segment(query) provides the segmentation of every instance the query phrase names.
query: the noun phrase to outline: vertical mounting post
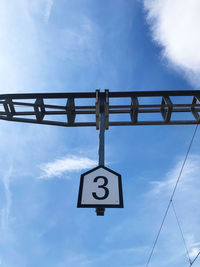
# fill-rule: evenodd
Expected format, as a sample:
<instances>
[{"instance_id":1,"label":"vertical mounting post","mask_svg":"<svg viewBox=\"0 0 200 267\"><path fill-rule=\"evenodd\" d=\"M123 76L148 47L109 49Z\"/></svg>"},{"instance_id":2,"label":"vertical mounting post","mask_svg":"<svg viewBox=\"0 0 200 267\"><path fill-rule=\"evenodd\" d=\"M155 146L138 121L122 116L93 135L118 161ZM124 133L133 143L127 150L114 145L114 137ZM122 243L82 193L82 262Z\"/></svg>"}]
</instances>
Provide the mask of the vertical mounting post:
<instances>
[{"instance_id":1,"label":"vertical mounting post","mask_svg":"<svg viewBox=\"0 0 200 267\"><path fill-rule=\"evenodd\" d=\"M100 119L99 140L99 165L104 165L105 157L105 115L104 110L102 113L100 110Z\"/></svg>"},{"instance_id":2,"label":"vertical mounting post","mask_svg":"<svg viewBox=\"0 0 200 267\"><path fill-rule=\"evenodd\" d=\"M99 104L99 113L100 118L99 123L99 165L103 165L104 167L105 157L105 96L99 93L99 100L98 98ZM96 212L97 216L104 216L105 208L99 207L97 209L96 207Z\"/></svg>"}]
</instances>

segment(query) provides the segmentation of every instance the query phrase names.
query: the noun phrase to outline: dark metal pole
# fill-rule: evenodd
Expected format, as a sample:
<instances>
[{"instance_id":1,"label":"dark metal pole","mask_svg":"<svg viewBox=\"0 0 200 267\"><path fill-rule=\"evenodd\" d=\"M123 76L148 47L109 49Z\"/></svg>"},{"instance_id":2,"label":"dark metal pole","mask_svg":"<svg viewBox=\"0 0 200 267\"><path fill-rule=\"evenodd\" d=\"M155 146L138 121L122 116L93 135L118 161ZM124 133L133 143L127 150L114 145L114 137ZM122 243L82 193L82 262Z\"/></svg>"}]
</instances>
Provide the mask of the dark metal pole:
<instances>
[{"instance_id":1,"label":"dark metal pole","mask_svg":"<svg viewBox=\"0 0 200 267\"><path fill-rule=\"evenodd\" d=\"M99 165L103 165L104 167L105 157L105 113L104 102L104 98L100 98L100 111L99 134ZM97 209L96 207L96 212L97 216L104 216L105 208L99 207Z\"/></svg>"},{"instance_id":2,"label":"dark metal pole","mask_svg":"<svg viewBox=\"0 0 200 267\"><path fill-rule=\"evenodd\" d=\"M105 138L105 116L104 112L100 112L100 121L99 138L99 165L104 165L105 151L105 140L104 142Z\"/></svg>"}]
</instances>

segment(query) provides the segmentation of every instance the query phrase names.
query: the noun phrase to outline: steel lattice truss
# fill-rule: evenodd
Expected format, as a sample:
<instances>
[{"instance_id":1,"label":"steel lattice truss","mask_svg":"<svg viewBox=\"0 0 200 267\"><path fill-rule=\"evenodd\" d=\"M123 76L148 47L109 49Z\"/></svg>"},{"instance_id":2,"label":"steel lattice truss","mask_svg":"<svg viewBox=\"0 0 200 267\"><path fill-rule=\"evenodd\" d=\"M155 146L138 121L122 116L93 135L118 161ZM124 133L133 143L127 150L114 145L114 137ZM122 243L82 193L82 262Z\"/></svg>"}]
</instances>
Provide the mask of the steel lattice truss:
<instances>
[{"instance_id":1,"label":"steel lattice truss","mask_svg":"<svg viewBox=\"0 0 200 267\"><path fill-rule=\"evenodd\" d=\"M0 119L10 121L32 123L71 127L78 126L93 126L99 129L99 123L100 113L104 112L105 116L105 128L108 130L109 126L140 125L167 125L190 124L197 124L200 120L200 90L178 91L140 91L118 92L110 92L106 89L104 93L96 89L96 92L64 93L56 93L16 94L8 94L0 95Z\"/></svg>"}]
</instances>

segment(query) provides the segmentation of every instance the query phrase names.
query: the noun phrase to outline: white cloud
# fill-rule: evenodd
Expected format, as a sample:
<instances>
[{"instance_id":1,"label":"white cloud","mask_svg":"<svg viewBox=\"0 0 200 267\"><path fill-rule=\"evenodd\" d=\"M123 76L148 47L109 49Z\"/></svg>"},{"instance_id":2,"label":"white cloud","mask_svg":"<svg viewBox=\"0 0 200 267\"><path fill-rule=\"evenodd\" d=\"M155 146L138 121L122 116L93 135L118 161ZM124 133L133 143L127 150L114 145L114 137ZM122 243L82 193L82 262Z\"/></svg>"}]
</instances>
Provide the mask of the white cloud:
<instances>
[{"instance_id":1,"label":"white cloud","mask_svg":"<svg viewBox=\"0 0 200 267\"><path fill-rule=\"evenodd\" d=\"M41 57L41 43L39 45L38 32L41 27L37 27L37 23L34 18L33 11L31 3L32 1L25 0L15 1L11 3L5 0L1 0L0 3L0 41L0 85L1 83L0 93L7 93L27 91L28 89L31 90L31 85L35 79L35 75L38 70L39 61ZM40 9L39 8L37 12L38 14Z\"/></svg>"},{"instance_id":2,"label":"white cloud","mask_svg":"<svg viewBox=\"0 0 200 267\"><path fill-rule=\"evenodd\" d=\"M196 85L200 86L200 55L199 51L200 43L200 30L199 32L200 18L199 14L200 12L200 0L144 0L144 6L147 12L147 19L151 26L152 31L154 40L162 47L163 51L163 55L172 65L180 70L183 70L192 83Z\"/></svg>"},{"instance_id":3,"label":"white cloud","mask_svg":"<svg viewBox=\"0 0 200 267\"><path fill-rule=\"evenodd\" d=\"M79 23L75 22L71 26L68 25L60 30L59 29L59 34L56 38L60 41L59 43L53 39L51 43L54 43L57 48L57 52L59 57L63 59L68 60L75 62L87 64L95 63L101 60L101 50L99 46L99 40L100 30L98 26L91 20L82 14L79 18Z\"/></svg>"},{"instance_id":4,"label":"white cloud","mask_svg":"<svg viewBox=\"0 0 200 267\"><path fill-rule=\"evenodd\" d=\"M198 155L191 155L187 160L183 170L179 184L178 190L181 191L186 191L190 190L190 187L196 185L200 184L200 183L196 177L198 172L200 172L200 164L199 166L200 156ZM180 172L183 162L183 158L178 161L178 162L175 167L171 170L165 175L165 179L161 181L152 181L153 189L149 192L152 194L166 194L172 193L172 191L174 187Z\"/></svg>"},{"instance_id":5,"label":"white cloud","mask_svg":"<svg viewBox=\"0 0 200 267\"><path fill-rule=\"evenodd\" d=\"M47 0L46 3L46 8L44 16L45 18L45 23L48 23L48 21L50 17L52 8L54 1L52 0Z\"/></svg>"},{"instance_id":6,"label":"white cloud","mask_svg":"<svg viewBox=\"0 0 200 267\"><path fill-rule=\"evenodd\" d=\"M41 165L40 168L42 171L40 178L45 178L60 177L64 175L65 173L83 170L85 169L95 167L93 166L97 165L97 161L86 157L81 157L75 156L71 155L73 156L68 156L64 158L58 159L54 160L56 161L46 163Z\"/></svg>"},{"instance_id":7,"label":"white cloud","mask_svg":"<svg viewBox=\"0 0 200 267\"><path fill-rule=\"evenodd\" d=\"M1 213L1 227L3 230L8 227L8 222L10 213L11 203L12 199L11 199L10 182L10 178L12 175L12 171L13 167L12 164L11 165L7 172L3 177L3 183L5 191L6 199L6 205L2 208Z\"/></svg>"},{"instance_id":8,"label":"white cloud","mask_svg":"<svg viewBox=\"0 0 200 267\"><path fill-rule=\"evenodd\" d=\"M1 169L2 183L3 185L1 193L5 194L5 201L2 202L3 205L1 211L0 209L1 228L0 230L2 230L5 232L6 229L8 229L10 216L10 212L12 203L12 196L10 184L11 184L11 177L13 177L14 167L15 162L16 158L16 153L18 150L18 132L16 129L15 133L15 137L13 137L12 141L12 149L9 150L8 156L6 155L8 146L6 142L2 142L4 143L3 148L1 145L0 148L2 156L2 164ZM4 133L1 137L3 141L5 138ZM1 132L5 132L3 127L1 127ZM8 133L6 137L9 137ZM5 148L4 150L4 146L5 144Z\"/></svg>"},{"instance_id":9,"label":"white cloud","mask_svg":"<svg viewBox=\"0 0 200 267\"><path fill-rule=\"evenodd\" d=\"M195 258L199 252L199 248L192 248L190 252L189 251L189 255L191 258Z\"/></svg>"}]
</instances>

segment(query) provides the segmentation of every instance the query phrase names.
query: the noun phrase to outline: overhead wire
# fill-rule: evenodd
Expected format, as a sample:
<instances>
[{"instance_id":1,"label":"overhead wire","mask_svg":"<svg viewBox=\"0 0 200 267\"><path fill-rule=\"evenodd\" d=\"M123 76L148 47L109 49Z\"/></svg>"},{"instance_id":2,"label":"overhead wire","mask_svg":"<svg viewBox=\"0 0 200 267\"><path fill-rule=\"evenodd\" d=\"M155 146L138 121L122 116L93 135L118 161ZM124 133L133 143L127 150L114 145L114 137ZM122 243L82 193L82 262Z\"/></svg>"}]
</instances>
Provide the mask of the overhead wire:
<instances>
[{"instance_id":1,"label":"overhead wire","mask_svg":"<svg viewBox=\"0 0 200 267\"><path fill-rule=\"evenodd\" d=\"M189 267L191 267L197 259L199 257L200 253L200 251L199 251L196 256L193 260L193 262L192 260Z\"/></svg>"},{"instance_id":2,"label":"overhead wire","mask_svg":"<svg viewBox=\"0 0 200 267\"><path fill-rule=\"evenodd\" d=\"M178 185L184 168L186 162L195 136L199 125L199 123L198 123L195 128L190 142L184 159L182 165L177 179L174 187L169 201L160 226L154 242L149 256L146 265L146 267L148 267L152 257L157 243L161 232L166 218L170 207Z\"/></svg>"},{"instance_id":3,"label":"overhead wire","mask_svg":"<svg viewBox=\"0 0 200 267\"><path fill-rule=\"evenodd\" d=\"M175 208L174 201L171 201L171 206L175 216L178 227L180 231L183 242L186 252L189 262L189 263L191 267L191 262L192 262L190 257L188 248L186 244L186 240L185 240L182 228L179 220L178 217L177 213Z\"/></svg>"},{"instance_id":4,"label":"overhead wire","mask_svg":"<svg viewBox=\"0 0 200 267\"><path fill-rule=\"evenodd\" d=\"M171 202L171 206L173 210L177 223L179 229L181 234L182 238L185 248L186 252L189 262L189 267L191 267L197 259L199 257L200 253L200 250L197 254L193 260L191 260L189 253L189 252L184 236L182 228L179 220L178 217L175 207L173 199Z\"/></svg>"}]
</instances>

